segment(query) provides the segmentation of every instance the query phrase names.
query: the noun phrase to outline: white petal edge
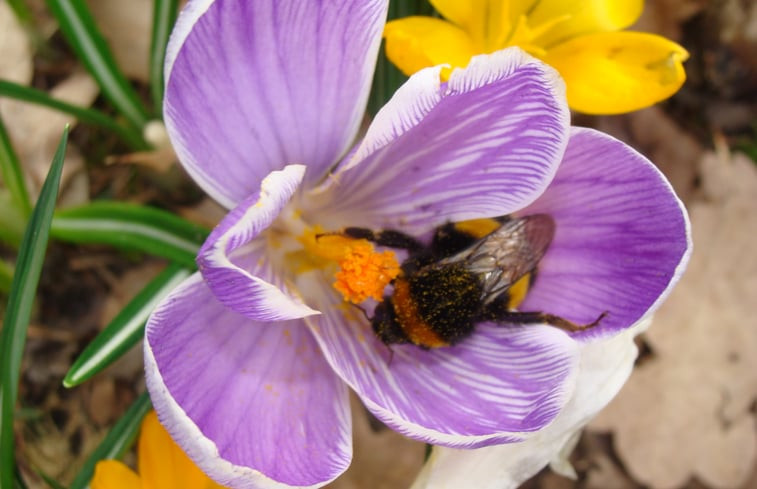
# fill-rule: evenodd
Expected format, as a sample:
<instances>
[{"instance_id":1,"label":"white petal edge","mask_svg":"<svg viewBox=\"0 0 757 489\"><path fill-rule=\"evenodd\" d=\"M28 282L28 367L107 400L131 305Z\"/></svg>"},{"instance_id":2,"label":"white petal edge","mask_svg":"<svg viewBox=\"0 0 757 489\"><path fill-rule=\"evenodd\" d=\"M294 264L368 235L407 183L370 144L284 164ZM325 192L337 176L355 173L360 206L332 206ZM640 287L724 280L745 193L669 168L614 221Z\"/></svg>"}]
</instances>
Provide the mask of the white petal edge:
<instances>
[{"instance_id":1,"label":"white petal edge","mask_svg":"<svg viewBox=\"0 0 757 489\"><path fill-rule=\"evenodd\" d=\"M571 473L566 458L572 449L571 445L587 423L613 399L629 377L638 353L633 338L645 330L651 322L651 316L647 316L632 327L615 336L583 345L576 388L571 399L555 421L531 438L523 442L489 447L473 450L463 450L444 447L434 447L432 454L410 489L456 489L460 487L475 487L479 489L515 489L549 463L562 474Z\"/></svg>"},{"instance_id":2,"label":"white petal edge","mask_svg":"<svg viewBox=\"0 0 757 489\"><path fill-rule=\"evenodd\" d=\"M688 266L693 249L693 242L690 218L685 206L675 191L671 183L663 173L655 165L651 164L651 168L657 175L667 188L678 205L685 224L686 246L686 250L675 269L672 277L667 286L652 305L648 309L645 314L632 328L639 328L639 324L647 324L638 332L643 332L648 326L653 314L668 297ZM615 138L611 136L592 129L579 127L571 127L571 136L585 132L592 132L608 139L615 140ZM627 145L627 150L637 155L641 161L648 161L647 158L634 148Z\"/></svg>"},{"instance_id":3,"label":"white petal edge","mask_svg":"<svg viewBox=\"0 0 757 489\"><path fill-rule=\"evenodd\" d=\"M359 164L368 156L389 143L420 123L429 112L434 109L445 95L452 92L469 92L501 78L505 78L519 67L535 64L540 65L549 76L549 88L558 100L566 100L566 86L557 71L517 47L511 47L493 53L474 56L467 67L454 69L446 85L442 84L440 76L442 69L449 65L440 65L420 70L414 74L399 88L388 102L381 108L372 121L361 143L353 152L345 164L339 168L334 176L312 192L320 193L334 183L338 183L338 173L345 171ZM535 192L529 203L537 198L551 181L557 170L556 165L549 178L545 178L543 187ZM570 126L570 114L566 105L562 114L564 126ZM567 147L568 138L565 139L561 152Z\"/></svg>"},{"instance_id":4,"label":"white petal edge","mask_svg":"<svg viewBox=\"0 0 757 489\"><path fill-rule=\"evenodd\" d=\"M467 447L491 444L495 447L500 446L506 446L539 436L540 431L503 431L487 435L474 436L445 433L403 419L387 408L362 397L361 400L366 406L377 418L402 434L435 445L443 442L446 446L435 446L435 448L447 448L450 444L459 447L450 450L461 450L467 452L475 451L477 449ZM552 401L556 404L563 403L570 398L575 389L578 377L576 364L579 361L576 354L579 344L562 331L548 326L544 326L534 330L532 336L538 336L548 334L560 340L563 347L573 351L572 366L560 392L554 392ZM357 390L352 384L347 382L353 390ZM332 362L331 358L327 355L327 361ZM554 419L547 427L552 425L555 421ZM316 334L316 339L321 340Z\"/></svg>"},{"instance_id":5,"label":"white petal edge","mask_svg":"<svg viewBox=\"0 0 757 489\"><path fill-rule=\"evenodd\" d=\"M189 0L183 8L181 8L167 44L163 68L164 72L164 89L168 86L174 63L181 49L196 23L207 11L216 0ZM177 134L176 138L180 143L174 143L180 160L189 162L185 143L174 128L170 118L166 118L165 123L168 134ZM231 209L235 205L232 200L217 190L208 191L213 188L212 186L205 190L210 197L227 209ZM166 113L166 99L162 111ZM197 181L196 175L192 171L192 178Z\"/></svg>"},{"instance_id":6,"label":"white petal edge","mask_svg":"<svg viewBox=\"0 0 757 489\"><path fill-rule=\"evenodd\" d=\"M468 447L504 443L515 443L537 435L540 431L500 431L484 435L465 435L442 432L405 419L383 405L359 394L364 389L352 379L342 376L343 368L339 366L334 349L330 347L321 330L325 327L318 321L329 321L336 316L328 312L340 309L336 296L327 292L327 285L323 285L319 279L307 274L299 277L298 287L318 291L313 301L325 313L321 316L303 318L304 322L310 327L327 361L336 373L358 396L369 411L380 420L399 433L417 440L432 444L441 443L463 447L463 451L470 451ZM548 335L553 338L552 349L560 347L570 351L570 369L560 391L552 394L554 402L564 406L572 396L575 388L580 358L580 344L572 339L564 331L548 326L538 326L530 329L526 336L538 337ZM362 350L362 362L361 367L391 376L387 362L380 352L374 358L372 350L380 345L379 340L371 341L362 339L355 342ZM335 323L344 322L340 313ZM373 335L373 332L364 331L357 334ZM397 355L405 355L399 351Z\"/></svg>"},{"instance_id":7,"label":"white petal edge","mask_svg":"<svg viewBox=\"0 0 757 489\"><path fill-rule=\"evenodd\" d=\"M164 67L164 86L167 86L175 60L180 50L195 24L204 13L208 10L215 0L189 0L184 8L182 8L176 21L168 42L166 49Z\"/></svg>"},{"instance_id":8,"label":"white petal edge","mask_svg":"<svg viewBox=\"0 0 757 489\"><path fill-rule=\"evenodd\" d=\"M145 340L143 346L146 382L154 408L159 414L160 422L169 432L174 441L184 448L188 456L213 479L240 489L315 489L331 482L327 481L309 486L292 486L275 481L267 477L262 473L249 467L235 465L221 457L218 448L214 442L206 437L170 394L161 376L149 341ZM180 293L180 289L191 287L202 279L199 273L195 273L176 289L173 293Z\"/></svg>"},{"instance_id":9,"label":"white petal edge","mask_svg":"<svg viewBox=\"0 0 757 489\"><path fill-rule=\"evenodd\" d=\"M289 296L276 286L260 278L237 266L229 259L230 248L238 248L238 241L248 240L247 222L267 221L272 222L280 210L296 191L297 187L302 181L306 169L305 165L288 165L284 169L272 172L261 182L259 196L255 204L249 206L243 215L239 217L233 225L224 231L222 236L207 250L204 244L197 259L199 267L211 289L219 300L231 308L253 319L263 321L296 319L321 313L298 300ZM249 297L249 302L256 305L249 311L243 311L238 308L238 295L231 298L220 296L215 289L220 285L214 285L214 270L231 270L244 277L248 282L248 287L238 291L242 296L245 291Z\"/></svg>"},{"instance_id":10,"label":"white petal edge","mask_svg":"<svg viewBox=\"0 0 757 489\"><path fill-rule=\"evenodd\" d=\"M348 164L339 171L346 170L360 162L373 152L389 143L417 124L438 104L442 97L440 73L444 65L422 69L409 78L407 82L400 86L390 100L375 115L363 140L351 157Z\"/></svg>"},{"instance_id":11,"label":"white petal edge","mask_svg":"<svg viewBox=\"0 0 757 489\"><path fill-rule=\"evenodd\" d=\"M618 143L623 146L623 150L634 156L637 161L642 162L651 171L655 173L659 181L667 190L676 203L683 219L685 229L686 249L678 262L666 287L644 313L642 317L638 318L630 327L635 327L646 318L651 317L671 293L688 266L693 249L693 242L690 219L686 207L677 194L668 178L646 157L637 150L612 136L591 128L571 126L570 131L570 138L586 136ZM598 333L593 329L571 335L575 340L581 342L586 342L613 337L617 331L602 331ZM524 215L531 213L548 212L539 208L537 200L535 211L528 207L518 212Z\"/></svg>"}]
</instances>

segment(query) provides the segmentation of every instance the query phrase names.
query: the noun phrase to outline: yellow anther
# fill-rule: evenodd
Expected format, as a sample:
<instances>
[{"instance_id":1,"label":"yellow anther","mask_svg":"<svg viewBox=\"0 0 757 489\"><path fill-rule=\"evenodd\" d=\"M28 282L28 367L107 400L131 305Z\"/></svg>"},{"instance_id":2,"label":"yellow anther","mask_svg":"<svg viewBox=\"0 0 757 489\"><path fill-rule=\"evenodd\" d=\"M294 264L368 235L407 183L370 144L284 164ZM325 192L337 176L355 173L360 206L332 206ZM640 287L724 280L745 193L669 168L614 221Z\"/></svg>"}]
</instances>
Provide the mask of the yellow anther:
<instances>
[{"instance_id":1,"label":"yellow anther","mask_svg":"<svg viewBox=\"0 0 757 489\"><path fill-rule=\"evenodd\" d=\"M355 240L339 262L339 270L335 275L336 280L333 285L343 296L346 301L358 304L369 298L381 301L384 288L400 273L399 264L394 253L390 251L377 252L371 243L364 240Z\"/></svg>"},{"instance_id":2,"label":"yellow anther","mask_svg":"<svg viewBox=\"0 0 757 489\"><path fill-rule=\"evenodd\" d=\"M342 234L325 232L321 227L315 227L307 230L298 240L304 245L304 254L307 258L308 267L299 267L303 269L320 268L328 271L335 263L338 267L333 287L343 295L345 301L357 304L369 298L381 301L384 288L399 274L400 268L395 254L391 251L378 252L372 243L364 239L356 239Z\"/></svg>"}]
</instances>

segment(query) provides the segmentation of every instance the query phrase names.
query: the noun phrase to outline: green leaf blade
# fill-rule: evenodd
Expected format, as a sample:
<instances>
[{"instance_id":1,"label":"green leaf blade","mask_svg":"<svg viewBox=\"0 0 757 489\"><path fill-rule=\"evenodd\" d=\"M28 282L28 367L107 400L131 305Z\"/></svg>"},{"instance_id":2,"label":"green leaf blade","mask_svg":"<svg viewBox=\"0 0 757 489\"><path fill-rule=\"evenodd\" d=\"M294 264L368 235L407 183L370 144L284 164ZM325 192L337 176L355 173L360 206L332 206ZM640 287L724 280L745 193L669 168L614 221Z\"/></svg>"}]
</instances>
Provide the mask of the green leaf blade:
<instances>
[{"instance_id":1,"label":"green leaf blade","mask_svg":"<svg viewBox=\"0 0 757 489\"><path fill-rule=\"evenodd\" d=\"M150 85L151 95L156 113L161 114L162 108L164 89L164 70L163 70L166 48L169 36L176 19L178 11L178 0L155 0L154 4L153 13L152 35L149 62L150 72Z\"/></svg>"},{"instance_id":2,"label":"green leaf blade","mask_svg":"<svg viewBox=\"0 0 757 489\"><path fill-rule=\"evenodd\" d=\"M0 188L0 209L3 209L0 213L0 241L4 242L17 251L20 244L28 221L29 215L24 213L13 201L13 198L7 188Z\"/></svg>"},{"instance_id":3,"label":"green leaf blade","mask_svg":"<svg viewBox=\"0 0 757 489\"><path fill-rule=\"evenodd\" d=\"M63 381L64 387L71 387L81 384L108 366L136 344L143 337L145 323L149 315L155 307L169 292L190 275L191 271L177 264L172 264L165 269L129 302L119 313L85 349L70 368Z\"/></svg>"},{"instance_id":4,"label":"green leaf blade","mask_svg":"<svg viewBox=\"0 0 757 489\"><path fill-rule=\"evenodd\" d=\"M108 244L124 249L142 252L169 259L188 267L195 267L195 258L199 248L209 234L209 230L178 217L168 212L149 207L119 202L100 201L76 208L58 212L53 221L51 235L56 239L79 244Z\"/></svg>"},{"instance_id":5,"label":"green leaf blade","mask_svg":"<svg viewBox=\"0 0 757 489\"><path fill-rule=\"evenodd\" d=\"M32 306L40 276L46 250L51 222L58 193L68 135L68 128L66 128L52 162L51 168L43 186L37 204L32 213L22 240L3 324L0 361L2 380L0 387L0 487L9 488L14 484L15 459L13 422L21 364Z\"/></svg>"},{"instance_id":6,"label":"green leaf blade","mask_svg":"<svg viewBox=\"0 0 757 489\"><path fill-rule=\"evenodd\" d=\"M147 114L136 93L118 67L104 38L97 28L90 12L83 0L47 0L48 7L59 23L62 32L73 48L77 55L97 81L104 94L119 112L132 124L141 130L147 122Z\"/></svg>"},{"instance_id":7,"label":"green leaf blade","mask_svg":"<svg viewBox=\"0 0 757 489\"><path fill-rule=\"evenodd\" d=\"M19 160L14 150L2 119L0 119L0 171L3 181L11 196L11 201L16 209L22 213L24 217L28 217L31 213L32 209L31 203L25 183Z\"/></svg>"},{"instance_id":8,"label":"green leaf blade","mask_svg":"<svg viewBox=\"0 0 757 489\"><path fill-rule=\"evenodd\" d=\"M0 260L0 292L4 293L8 293L10 291L14 269L15 268L3 260Z\"/></svg>"},{"instance_id":9,"label":"green leaf blade","mask_svg":"<svg viewBox=\"0 0 757 489\"><path fill-rule=\"evenodd\" d=\"M373 116L381 109L408 77L393 65L387 58L385 54L385 44L382 39L381 46L376 66L367 108L368 113ZM431 16L436 14L428 0L391 0L388 9L387 21L415 15L424 16Z\"/></svg>"},{"instance_id":10,"label":"green leaf blade","mask_svg":"<svg viewBox=\"0 0 757 489\"><path fill-rule=\"evenodd\" d=\"M24 0L7 0L8 5L10 6L13 12L21 24L26 25L30 25L33 20L33 16L31 11L28 6Z\"/></svg>"},{"instance_id":11,"label":"green leaf blade","mask_svg":"<svg viewBox=\"0 0 757 489\"><path fill-rule=\"evenodd\" d=\"M5 80L0 80L0 96L11 98L50 108L76 117L78 121L102 127L113 132L135 149L146 149L147 145L139 131L132 127L126 128L104 113L94 109L77 106L53 98L43 91Z\"/></svg>"}]
</instances>

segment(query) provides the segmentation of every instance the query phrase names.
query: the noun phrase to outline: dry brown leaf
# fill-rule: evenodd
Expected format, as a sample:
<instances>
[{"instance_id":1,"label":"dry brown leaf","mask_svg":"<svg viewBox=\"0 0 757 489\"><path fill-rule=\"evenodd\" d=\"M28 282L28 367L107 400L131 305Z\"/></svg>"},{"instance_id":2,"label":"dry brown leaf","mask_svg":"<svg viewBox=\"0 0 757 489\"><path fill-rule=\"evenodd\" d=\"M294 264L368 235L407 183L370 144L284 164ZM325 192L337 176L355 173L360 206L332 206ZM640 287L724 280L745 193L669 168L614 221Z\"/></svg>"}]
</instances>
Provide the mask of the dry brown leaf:
<instances>
[{"instance_id":1,"label":"dry brown leaf","mask_svg":"<svg viewBox=\"0 0 757 489\"><path fill-rule=\"evenodd\" d=\"M113 277L107 280L112 281L111 286L111 291L106 300L102 311L101 322L103 326L111 320L153 279L165 268L165 263L158 261L149 261L145 263L131 268L119 277Z\"/></svg>"},{"instance_id":2,"label":"dry brown leaf","mask_svg":"<svg viewBox=\"0 0 757 489\"><path fill-rule=\"evenodd\" d=\"M149 51L151 39L151 28L153 4L153 0L86 0L99 28L108 42L118 65L128 77L147 82L149 75Z\"/></svg>"},{"instance_id":3,"label":"dry brown leaf","mask_svg":"<svg viewBox=\"0 0 757 489\"><path fill-rule=\"evenodd\" d=\"M24 2L29 9L32 15L35 31L44 39L48 39L54 35L58 30L58 24L56 19L54 18L46 4L46 0L26 0Z\"/></svg>"},{"instance_id":4,"label":"dry brown leaf","mask_svg":"<svg viewBox=\"0 0 757 489\"><path fill-rule=\"evenodd\" d=\"M99 426L105 426L108 422L112 422L117 415L116 400L116 391L114 379L109 377L99 377L91 381L89 396L85 401L85 405L90 417L95 424Z\"/></svg>"},{"instance_id":5,"label":"dry brown leaf","mask_svg":"<svg viewBox=\"0 0 757 489\"><path fill-rule=\"evenodd\" d=\"M101 316L100 325L104 327L154 278L165 268L165 263L158 261L149 261L141 265L131 268L121 276L112 278L111 291L104 303ZM106 370L110 377L129 379L142 370L142 347L136 347L131 349Z\"/></svg>"},{"instance_id":6,"label":"dry brown leaf","mask_svg":"<svg viewBox=\"0 0 757 489\"><path fill-rule=\"evenodd\" d=\"M3 114L11 140L27 174L30 193L35 200L47 173L65 125L75 123L75 117L54 110L9 99L4 107ZM79 204L87 201L88 197L87 175L83 170L83 159L77 148L69 144L63 172L62 183L63 188L60 201L64 206ZM89 106L95 99L99 90L93 79L85 72L76 72L57 85L49 92L52 97L80 106Z\"/></svg>"},{"instance_id":7,"label":"dry brown leaf","mask_svg":"<svg viewBox=\"0 0 757 489\"><path fill-rule=\"evenodd\" d=\"M31 80L33 72L31 45L25 31L16 18L7 2L1 2L0 7L0 78L18 83L27 84Z\"/></svg>"},{"instance_id":8,"label":"dry brown leaf","mask_svg":"<svg viewBox=\"0 0 757 489\"><path fill-rule=\"evenodd\" d=\"M423 464L424 452L424 444L405 437L388 428L376 433L371 429L365 409L355 396L351 396L353 419L353 430L354 450L353 460L348 470L332 484L328 485L328 489L392 489L409 487Z\"/></svg>"},{"instance_id":9,"label":"dry brown leaf","mask_svg":"<svg viewBox=\"0 0 757 489\"><path fill-rule=\"evenodd\" d=\"M587 489L635 489L635 486L630 482L613 462L608 455L599 452L592 461L592 466L588 472L586 480L586 485Z\"/></svg>"},{"instance_id":10,"label":"dry brown leaf","mask_svg":"<svg viewBox=\"0 0 757 489\"><path fill-rule=\"evenodd\" d=\"M757 451L754 413L751 409L757 397L757 331L753 316L754 292L757 288L757 256L754 252L754 233L757 227L757 167L742 154L731 157L709 153L702 160L703 198L690 205L695 250L688 271L656 316L654 325L646 335L654 356L639 367L616 399L590 426L595 430L613 430L616 449L632 475L642 483L657 489L681 487L694 476L712 488L742 488L754 467Z\"/></svg>"},{"instance_id":11,"label":"dry brown leaf","mask_svg":"<svg viewBox=\"0 0 757 489\"><path fill-rule=\"evenodd\" d=\"M176 155L172 148L158 150L137 152L120 155L112 155L106 158L105 163L109 165L113 164L132 165L141 166L155 171L159 173L166 173L172 168L176 160Z\"/></svg>"},{"instance_id":12,"label":"dry brown leaf","mask_svg":"<svg viewBox=\"0 0 757 489\"><path fill-rule=\"evenodd\" d=\"M721 19L721 29L720 36L722 41L726 43L741 39L752 41L757 41L757 3L751 2L745 2L738 0L722 0L718 6Z\"/></svg>"},{"instance_id":13,"label":"dry brown leaf","mask_svg":"<svg viewBox=\"0 0 757 489\"><path fill-rule=\"evenodd\" d=\"M681 26L692 17L705 9L708 0L659 0L652 2L645 2L643 13L636 23L630 28L634 30L651 32L662 35L676 41L680 41L681 37Z\"/></svg>"},{"instance_id":14,"label":"dry brown leaf","mask_svg":"<svg viewBox=\"0 0 757 489\"><path fill-rule=\"evenodd\" d=\"M228 211L214 200L207 197L192 207L183 207L178 209L178 214L183 218L212 229L224 218Z\"/></svg>"},{"instance_id":15,"label":"dry brown leaf","mask_svg":"<svg viewBox=\"0 0 757 489\"><path fill-rule=\"evenodd\" d=\"M177 157L172 145L165 127L162 121L154 120L147 123L143 131L144 138L154 149L150 150L119 155L112 155L106 158L105 164L119 164L136 165L151 169L161 173L166 173L173 167L177 160Z\"/></svg>"},{"instance_id":16,"label":"dry brown leaf","mask_svg":"<svg viewBox=\"0 0 757 489\"><path fill-rule=\"evenodd\" d=\"M31 46L25 31L18 21L12 10L6 2L0 2L0 78L24 85L29 84L33 76L32 51ZM0 98L0 114L9 132L11 132L15 123L14 116L24 106L19 102L5 98Z\"/></svg>"},{"instance_id":17,"label":"dry brown leaf","mask_svg":"<svg viewBox=\"0 0 757 489\"><path fill-rule=\"evenodd\" d=\"M74 118L60 112L16 100L4 98L0 100L0 111L11 141L24 169L31 197L35 199L43 182L65 125L75 123ZM7 4L3 1L0 5L0 78L26 85L30 83L33 73L32 58L33 54L27 34L19 24ZM83 170L83 160L75 147L70 144L62 180L61 204L65 206L85 202L88 197L87 177ZM79 71L54 87L50 95L73 104L89 106L97 96L98 88L89 75Z\"/></svg>"}]
</instances>

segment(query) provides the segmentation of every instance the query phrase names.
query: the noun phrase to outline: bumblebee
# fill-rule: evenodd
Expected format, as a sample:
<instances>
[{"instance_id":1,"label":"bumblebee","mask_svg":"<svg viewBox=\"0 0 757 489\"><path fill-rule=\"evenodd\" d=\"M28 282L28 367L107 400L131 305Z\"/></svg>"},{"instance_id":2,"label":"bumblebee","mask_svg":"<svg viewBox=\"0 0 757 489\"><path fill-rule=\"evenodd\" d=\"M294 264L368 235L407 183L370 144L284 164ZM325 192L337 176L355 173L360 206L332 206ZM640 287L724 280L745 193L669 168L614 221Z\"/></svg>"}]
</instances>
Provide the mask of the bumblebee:
<instances>
[{"instance_id":1,"label":"bumblebee","mask_svg":"<svg viewBox=\"0 0 757 489\"><path fill-rule=\"evenodd\" d=\"M382 246L408 250L408 256L401 265L401 273L392 281L393 291L378 304L369 320L377 337L387 345L409 343L428 349L453 345L468 337L474 330L476 324L485 321L521 324L545 323L569 331L579 331L596 326L608 312L604 312L590 324L580 325L555 315L541 312L515 311L534 281L538 265L553 239L555 228L554 220L544 213L519 218L506 217L447 224L436 229L431 244L426 246L410 236L391 230L376 232L363 228L346 228L343 234L358 239L363 238Z\"/></svg>"}]
</instances>

